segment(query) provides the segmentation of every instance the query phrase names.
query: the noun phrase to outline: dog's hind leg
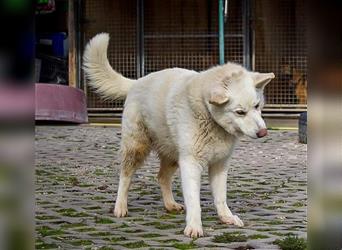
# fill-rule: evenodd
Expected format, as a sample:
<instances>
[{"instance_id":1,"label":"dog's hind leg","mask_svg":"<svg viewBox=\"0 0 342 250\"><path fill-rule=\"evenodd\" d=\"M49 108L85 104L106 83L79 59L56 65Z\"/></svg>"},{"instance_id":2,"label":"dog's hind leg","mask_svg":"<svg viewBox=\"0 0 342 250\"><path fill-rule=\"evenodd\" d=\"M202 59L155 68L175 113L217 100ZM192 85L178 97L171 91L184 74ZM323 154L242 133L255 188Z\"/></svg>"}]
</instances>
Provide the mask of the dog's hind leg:
<instances>
[{"instance_id":1,"label":"dog's hind leg","mask_svg":"<svg viewBox=\"0 0 342 250\"><path fill-rule=\"evenodd\" d=\"M133 175L137 169L141 166L150 151L150 139L145 128L144 128L143 124L139 122L134 124L123 124L122 134L121 149L122 160L120 178L117 197L114 210L114 215L117 217L122 217L126 216L128 212L127 205L128 192L131 182Z\"/></svg>"},{"instance_id":2,"label":"dog's hind leg","mask_svg":"<svg viewBox=\"0 0 342 250\"><path fill-rule=\"evenodd\" d=\"M214 203L219 217L222 222L226 224L231 224L242 227L244 225L238 216L232 214L231 210L228 207L226 200L227 174L228 170L223 161L215 164L209 166L209 176L211 189L214 199Z\"/></svg>"},{"instance_id":3,"label":"dog's hind leg","mask_svg":"<svg viewBox=\"0 0 342 250\"><path fill-rule=\"evenodd\" d=\"M178 167L178 164L167 159L163 157L160 157L161 161L160 165L160 169L158 175L158 180L161 188L164 204L167 211L180 211L184 209L184 206L180 204L175 201L172 192L172 177L176 171Z\"/></svg>"}]
</instances>

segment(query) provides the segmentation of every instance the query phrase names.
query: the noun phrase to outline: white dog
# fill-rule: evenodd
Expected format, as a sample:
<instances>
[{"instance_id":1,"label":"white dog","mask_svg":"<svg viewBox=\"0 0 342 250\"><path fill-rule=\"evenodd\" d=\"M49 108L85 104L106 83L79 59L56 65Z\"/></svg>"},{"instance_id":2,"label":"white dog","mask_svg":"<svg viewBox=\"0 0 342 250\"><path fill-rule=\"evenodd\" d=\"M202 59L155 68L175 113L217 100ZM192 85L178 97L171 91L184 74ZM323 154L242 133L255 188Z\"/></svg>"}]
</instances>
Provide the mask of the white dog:
<instances>
[{"instance_id":1,"label":"white dog","mask_svg":"<svg viewBox=\"0 0 342 250\"><path fill-rule=\"evenodd\" d=\"M126 98L122 122L122 139L121 144L122 162L119 186L114 212L115 216L120 217L127 215L127 198L132 176L152 149L156 151L161 161L158 177L161 188L164 204L167 210L182 210L183 206L175 202L172 192L172 177L179 166L186 211L186 227L183 234L192 237L203 236L200 201L200 182L203 169L208 166L212 193L219 218L224 223L243 226L243 222L231 212L227 205L226 196L227 162L239 137L246 135L252 138L260 138L267 134L266 126L261 116L261 110L263 106L263 89L274 77L274 73L264 73L250 72L241 66L231 63L216 67L200 72L177 68L167 69L150 74L137 80L127 79L112 69L107 58L107 49L110 35L103 33L94 37L87 45L84 56L84 69L89 79L89 83L98 93L107 98L115 99Z\"/></svg>"}]
</instances>

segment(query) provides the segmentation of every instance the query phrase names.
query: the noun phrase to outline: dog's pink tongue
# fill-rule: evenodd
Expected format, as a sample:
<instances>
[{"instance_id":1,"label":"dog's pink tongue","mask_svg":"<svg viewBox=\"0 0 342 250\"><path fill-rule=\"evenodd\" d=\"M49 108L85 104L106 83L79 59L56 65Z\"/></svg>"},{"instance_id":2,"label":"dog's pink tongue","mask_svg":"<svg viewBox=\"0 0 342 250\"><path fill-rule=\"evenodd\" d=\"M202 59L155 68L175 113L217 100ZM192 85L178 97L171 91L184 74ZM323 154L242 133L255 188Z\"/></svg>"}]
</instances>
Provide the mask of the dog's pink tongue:
<instances>
[{"instance_id":1,"label":"dog's pink tongue","mask_svg":"<svg viewBox=\"0 0 342 250\"><path fill-rule=\"evenodd\" d=\"M261 138L267 135L267 129L265 128L261 129L257 132L257 137L260 138Z\"/></svg>"}]
</instances>

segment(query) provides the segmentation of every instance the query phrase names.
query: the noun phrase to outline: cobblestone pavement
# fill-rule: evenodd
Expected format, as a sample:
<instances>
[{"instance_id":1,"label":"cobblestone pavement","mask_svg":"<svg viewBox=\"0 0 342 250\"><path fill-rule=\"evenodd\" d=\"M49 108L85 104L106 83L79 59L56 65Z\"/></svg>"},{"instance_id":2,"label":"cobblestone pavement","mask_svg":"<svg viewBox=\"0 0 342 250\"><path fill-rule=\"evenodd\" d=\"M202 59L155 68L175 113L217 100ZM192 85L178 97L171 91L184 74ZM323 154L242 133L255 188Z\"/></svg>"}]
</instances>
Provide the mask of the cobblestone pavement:
<instances>
[{"instance_id":1,"label":"cobblestone pavement","mask_svg":"<svg viewBox=\"0 0 342 250\"><path fill-rule=\"evenodd\" d=\"M129 194L129 217L116 219L112 213L119 176L119 153L120 129L111 127L71 126L37 126L36 134L36 249L60 248L65 249L129 249L133 248L154 249L189 249L193 248L212 249L277 249L277 245L272 243L277 239L284 239L289 232L306 239L306 202L307 198L306 163L306 145L297 143L297 131L271 131L267 137L256 140L243 139L236 148L231 159L228 180L228 204L233 212L239 215L246 225L242 228L220 224L216 215L208 184L207 170L205 170L202 183L201 198L203 224L206 236L195 240L183 236L185 214L168 214L163 207L160 190L156 178L159 162L156 156L152 154L135 176ZM179 174L175 175L174 192L176 200L183 203Z\"/></svg>"}]
</instances>

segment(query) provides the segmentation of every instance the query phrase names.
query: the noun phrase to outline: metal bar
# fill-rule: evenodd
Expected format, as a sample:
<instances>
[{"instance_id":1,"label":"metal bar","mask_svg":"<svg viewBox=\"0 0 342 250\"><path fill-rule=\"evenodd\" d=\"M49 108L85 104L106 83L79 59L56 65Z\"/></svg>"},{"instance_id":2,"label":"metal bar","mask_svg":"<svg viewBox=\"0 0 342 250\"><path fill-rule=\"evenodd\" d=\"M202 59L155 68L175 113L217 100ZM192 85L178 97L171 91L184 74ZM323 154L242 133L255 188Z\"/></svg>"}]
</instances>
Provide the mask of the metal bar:
<instances>
[{"instance_id":1,"label":"metal bar","mask_svg":"<svg viewBox=\"0 0 342 250\"><path fill-rule=\"evenodd\" d=\"M119 108L90 108L86 109L90 112L95 111L122 111L123 109L123 107Z\"/></svg>"},{"instance_id":2,"label":"metal bar","mask_svg":"<svg viewBox=\"0 0 342 250\"><path fill-rule=\"evenodd\" d=\"M137 78L144 76L144 0L137 0L137 21L136 25L137 29L137 56Z\"/></svg>"},{"instance_id":3,"label":"metal bar","mask_svg":"<svg viewBox=\"0 0 342 250\"><path fill-rule=\"evenodd\" d=\"M251 42L250 35L250 0L243 0L242 6L243 10L243 33L244 37L243 54L243 63L245 67L249 70L251 70L251 61L250 46L251 48L250 40Z\"/></svg>"},{"instance_id":4,"label":"metal bar","mask_svg":"<svg viewBox=\"0 0 342 250\"><path fill-rule=\"evenodd\" d=\"M297 111L303 112L307 110L308 109L302 108L283 108L279 109L278 107L278 109L272 108L263 108L263 110L261 111L266 112L280 112L278 111L285 112L299 112Z\"/></svg>"},{"instance_id":5,"label":"metal bar","mask_svg":"<svg viewBox=\"0 0 342 250\"><path fill-rule=\"evenodd\" d=\"M144 35L145 40L146 39L163 38L167 39L168 38L214 38L220 36L217 34L192 34L168 35L159 34L157 35ZM242 38L245 36L242 34L225 34L224 37L238 38Z\"/></svg>"},{"instance_id":6,"label":"metal bar","mask_svg":"<svg viewBox=\"0 0 342 250\"><path fill-rule=\"evenodd\" d=\"M283 107L287 108L291 107L296 108L307 108L307 104L267 104L263 107L267 108L271 107L278 108L285 108Z\"/></svg>"},{"instance_id":7,"label":"metal bar","mask_svg":"<svg viewBox=\"0 0 342 250\"><path fill-rule=\"evenodd\" d=\"M69 77L68 78L68 82L70 87L77 87L77 74L76 69L77 71L76 54L76 48L75 19L75 4L74 0L69 0L68 3L68 40L69 44L68 65L68 73Z\"/></svg>"},{"instance_id":8,"label":"metal bar","mask_svg":"<svg viewBox=\"0 0 342 250\"><path fill-rule=\"evenodd\" d=\"M140 54L140 0L136 0L136 77L139 78L141 77L141 73L140 68L141 70L140 61L141 63Z\"/></svg>"},{"instance_id":9,"label":"metal bar","mask_svg":"<svg viewBox=\"0 0 342 250\"><path fill-rule=\"evenodd\" d=\"M77 87L81 89L83 89L83 85L84 81L82 79L82 47L83 39L81 30L82 28L81 22L82 14L82 2L84 1L78 0L76 2L76 44L77 56L76 60L77 66Z\"/></svg>"},{"instance_id":10,"label":"metal bar","mask_svg":"<svg viewBox=\"0 0 342 250\"><path fill-rule=\"evenodd\" d=\"M250 28L251 50L251 70L255 71L255 19L256 21L255 14L255 1L251 0L250 3Z\"/></svg>"},{"instance_id":11,"label":"metal bar","mask_svg":"<svg viewBox=\"0 0 342 250\"><path fill-rule=\"evenodd\" d=\"M224 9L223 0L217 0L219 1L218 5L219 7L218 12L219 30L219 64L224 64L225 60L224 62Z\"/></svg>"},{"instance_id":12,"label":"metal bar","mask_svg":"<svg viewBox=\"0 0 342 250\"><path fill-rule=\"evenodd\" d=\"M80 77L79 79L80 83L80 87L84 92L87 97L88 95L88 91L86 81L86 77L84 72L82 68L83 60L83 56L85 41L85 36L86 32L85 25L85 7L86 5L84 0L79 0L79 26L79 33L78 31L79 38L79 42L78 40L79 45L79 49L80 53L79 58L79 73Z\"/></svg>"}]
</instances>

